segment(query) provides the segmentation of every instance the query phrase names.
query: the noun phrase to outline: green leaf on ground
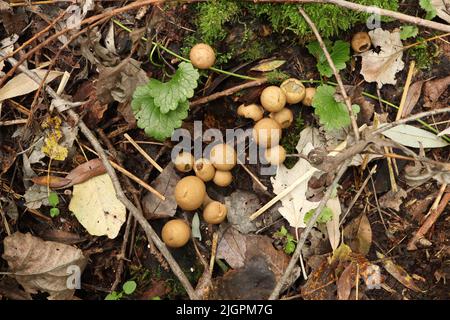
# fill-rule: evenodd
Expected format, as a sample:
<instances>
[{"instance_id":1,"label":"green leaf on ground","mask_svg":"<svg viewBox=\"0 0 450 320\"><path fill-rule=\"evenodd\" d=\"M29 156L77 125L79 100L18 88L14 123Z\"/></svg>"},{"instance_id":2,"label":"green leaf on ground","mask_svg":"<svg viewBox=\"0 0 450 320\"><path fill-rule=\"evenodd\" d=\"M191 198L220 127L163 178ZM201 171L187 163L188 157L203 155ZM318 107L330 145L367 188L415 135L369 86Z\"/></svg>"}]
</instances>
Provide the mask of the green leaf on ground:
<instances>
[{"instance_id":1,"label":"green leaf on ground","mask_svg":"<svg viewBox=\"0 0 450 320\"><path fill-rule=\"evenodd\" d=\"M405 40L409 38L413 38L417 36L419 31L417 26L405 25L407 26L401 26L400 29L400 36L401 40Z\"/></svg>"},{"instance_id":2,"label":"green leaf on ground","mask_svg":"<svg viewBox=\"0 0 450 320\"><path fill-rule=\"evenodd\" d=\"M346 41L339 40L334 43L331 48L331 41L325 41L326 46L330 54L332 60L336 67L337 71L342 70L346 68L346 64L350 59L350 45ZM317 66L318 70L322 76L329 77L333 77L333 72L324 54L322 49L317 41L314 41L307 45L308 50L317 60Z\"/></svg>"}]
</instances>

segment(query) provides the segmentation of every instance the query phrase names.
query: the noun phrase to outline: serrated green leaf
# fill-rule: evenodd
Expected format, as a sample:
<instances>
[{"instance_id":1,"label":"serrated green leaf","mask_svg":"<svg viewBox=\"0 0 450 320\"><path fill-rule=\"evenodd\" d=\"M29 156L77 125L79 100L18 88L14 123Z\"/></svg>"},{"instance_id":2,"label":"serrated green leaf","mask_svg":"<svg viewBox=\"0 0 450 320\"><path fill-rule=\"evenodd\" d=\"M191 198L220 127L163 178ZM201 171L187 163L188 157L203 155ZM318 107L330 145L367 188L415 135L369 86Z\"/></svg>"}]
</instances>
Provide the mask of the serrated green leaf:
<instances>
[{"instance_id":1,"label":"serrated green leaf","mask_svg":"<svg viewBox=\"0 0 450 320\"><path fill-rule=\"evenodd\" d=\"M319 223L325 223L332 220L333 216L333 212L330 208L326 207L325 207L319 216L316 222ZM313 209L311 210L305 214L304 221L306 223L308 223L312 217L315 211L315 209Z\"/></svg>"},{"instance_id":2,"label":"serrated green leaf","mask_svg":"<svg viewBox=\"0 0 450 320\"><path fill-rule=\"evenodd\" d=\"M189 104L187 101L181 102L175 110L172 110L166 113L162 113L159 108L155 105L154 100L149 94L147 86L141 86L136 89L132 101L132 108L136 118L138 127L144 129L147 135L161 141L171 136L175 128L179 128L182 124L182 120L186 118L188 114Z\"/></svg>"},{"instance_id":3,"label":"serrated green leaf","mask_svg":"<svg viewBox=\"0 0 450 320\"><path fill-rule=\"evenodd\" d=\"M412 26L409 25L405 26L401 26L400 29L400 36L401 40L405 40L412 37L416 37L418 33L418 27L416 26Z\"/></svg>"},{"instance_id":4,"label":"serrated green leaf","mask_svg":"<svg viewBox=\"0 0 450 320\"><path fill-rule=\"evenodd\" d=\"M194 90L197 86L197 81L199 77L198 71L190 63L182 62L181 61L175 74L170 81L164 83L156 79L151 79L148 84L148 94L154 98L154 104L159 108L161 113L165 114L169 112L177 109L180 103L185 102L194 95Z\"/></svg>"},{"instance_id":5,"label":"serrated green leaf","mask_svg":"<svg viewBox=\"0 0 450 320\"><path fill-rule=\"evenodd\" d=\"M135 281L134 281L131 280L124 283L122 289L123 287L123 292L128 295L132 294L136 289L137 285Z\"/></svg>"},{"instance_id":6,"label":"serrated green leaf","mask_svg":"<svg viewBox=\"0 0 450 320\"><path fill-rule=\"evenodd\" d=\"M339 40L334 43L333 48L330 41L325 41L325 44L330 54L332 60L336 67L338 71L342 70L346 68L346 62L350 60L350 46L346 41ZM307 45L308 50L312 55L316 57L317 61L317 66L318 70L322 76L329 77L333 76L333 72L324 54L322 49L319 44L320 43L316 41Z\"/></svg>"},{"instance_id":7,"label":"serrated green leaf","mask_svg":"<svg viewBox=\"0 0 450 320\"><path fill-rule=\"evenodd\" d=\"M420 0L419 3L420 7L426 11L427 13L425 18L430 20L434 18L437 14L435 7L432 4L430 0Z\"/></svg>"},{"instance_id":8,"label":"serrated green leaf","mask_svg":"<svg viewBox=\"0 0 450 320\"><path fill-rule=\"evenodd\" d=\"M59 216L60 212L59 208L54 208L56 207L50 209L50 215L53 219L54 218L58 216Z\"/></svg>"},{"instance_id":9,"label":"serrated green leaf","mask_svg":"<svg viewBox=\"0 0 450 320\"><path fill-rule=\"evenodd\" d=\"M295 242L291 241L290 241L286 242L286 243L284 247L284 250L286 254L292 254L295 250L296 245Z\"/></svg>"},{"instance_id":10,"label":"serrated green leaf","mask_svg":"<svg viewBox=\"0 0 450 320\"><path fill-rule=\"evenodd\" d=\"M334 97L335 91L336 89L334 87L327 85L322 85L318 87L315 95L312 104L315 109L315 113L319 118L321 125L322 123L327 131L332 130L339 129L345 127L349 125L351 121L346 107L344 103L336 101ZM354 112L359 111L359 106L353 105L352 107Z\"/></svg>"},{"instance_id":11,"label":"serrated green leaf","mask_svg":"<svg viewBox=\"0 0 450 320\"><path fill-rule=\"evenodd\" d=\"M50 206L55 207L59 204L59 198L57 193L55 192L51 192L48 197L48 201L50 205Z\"/></svg>"}]
</instances>

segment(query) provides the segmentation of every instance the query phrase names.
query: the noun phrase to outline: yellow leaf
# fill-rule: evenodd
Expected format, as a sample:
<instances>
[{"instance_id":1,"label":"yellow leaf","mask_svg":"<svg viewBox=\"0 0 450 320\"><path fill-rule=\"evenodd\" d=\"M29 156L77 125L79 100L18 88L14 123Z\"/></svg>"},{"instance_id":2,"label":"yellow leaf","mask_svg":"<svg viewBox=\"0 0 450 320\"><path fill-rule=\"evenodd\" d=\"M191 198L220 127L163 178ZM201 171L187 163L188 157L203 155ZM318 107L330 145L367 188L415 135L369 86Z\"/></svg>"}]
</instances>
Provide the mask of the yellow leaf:
<instances>
[{"instance_id":1,"label":"yellow leaf","mask_svg":"<svg viewBox=\"0 0 450 320\"><path fill-rule=\"evenodd\" d=\"M58 140L60 140L54 135L50 135L49 137L45 138L44 143L44 144L41 149L41 151L53 160L64 161L68 154L68 152L67 148L63 147L58 144Z\"/></svg>"}]
</instances>

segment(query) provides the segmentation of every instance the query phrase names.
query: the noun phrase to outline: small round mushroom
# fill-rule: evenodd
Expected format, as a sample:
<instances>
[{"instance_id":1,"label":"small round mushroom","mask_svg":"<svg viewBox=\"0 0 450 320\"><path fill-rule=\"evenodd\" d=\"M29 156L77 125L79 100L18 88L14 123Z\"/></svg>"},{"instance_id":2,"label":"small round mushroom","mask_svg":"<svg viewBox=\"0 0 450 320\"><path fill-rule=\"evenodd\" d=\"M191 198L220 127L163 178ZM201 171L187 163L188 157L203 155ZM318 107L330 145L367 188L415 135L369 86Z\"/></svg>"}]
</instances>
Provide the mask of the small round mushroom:
<instances>
[{"instance_id":1,"label":"small round mushroom","mask_svg":"<svg viewBox=\"0 0 450 320\"><path fill-rule=\"evenodd\" d=\"M282 90L279 87L275 86L267 86L262 92L260 98L261 104L266 111L271 112L275 112L279 111L285 106L286 102L286 97Z\"/></svg>"},{"instance_id":2,"label":"small round mushroom","mask_svg":"<svg viewBox=\"0 0 450 320\"><path fill-rule=\"evenodd\" d=\"M223 204L217 201L213 201L206 206L203 211L203 217L206 222L212 224L219 224L224 221L227 215L227 207Z\"/></svg>"},{"instance_id":3,"label":"small round mushroom","mask_svg":"<svg viewBox=\"0 0 450 320\"><path fill-rule=\"evenodd\" d=\"M286 80L282 83L280 87L284 94L285 94L287 103L290 104L294 104L298 103L302 101L305 95L305 87L301 81L297 79L293 78L291 78Z\"/></svg>"},{"instance_id":4,"label":"small round mushroom","mask_svg":"<svg viewBox=\"0 0 450 320\"><path fill-rule=\"evenodd\" d=\"M371 40L369 34L366 32L357 32L352 38L351 45L353 49L356 53L361 53L369 50L372 44L371 45Z\"/></svg>"},{"instance_id":5,"label":"small round mushroom","mask_svg":"<svg viewBox=\"0 0 450 320\"><path fill-rule=\"evenodd\" d=\"M212 47L207 44L203 43L199 43L192 47L189 54L192 65L199 69L207 69L213 66L216 58L215 53Z\"/></svg>"},{"instance_id":6,"label":"small round mushroom","mask_svg":"<svg viewBox=\"0 0 450 320\"><path fill-rule=\"evenodd\" d=\"M191 234L190 228L186 222L182 219L175 219L169 221L163 226L161 235L164 243L169 247L174 248L178 248L183 246L189 241Z\"/></svg>"},{"instance_id":7,"label":"small round mushroom","mask_svg":"<svg viewBox=\"0 0 450 320\"><path fill-rule=\"evenodd\" d=\"M249 118L255 121L258 121L263 118L264 112L263 108L256 104L244 105L243 103L242 105L238 107L237 111L238 115L242 116L246 118Z\"/></svg>"},{"instance_id":8,"label":"small round mushroom","mask_svg":"<svg viewBox=\"0 0 450 320\"><path fill-rule=\"evenodd\" d=\"M198 209L202 204L205 197L206 191L206 187L203 181L199 178L195 176L188 176L181 179L177 184L174 191L176 203L184 210L191 211Z\"/></svg>"},{"instance_id":9,"label":"small round mushroom","mask_svg":"<svg viewBox=\"0 0 450 320\"><path fill-rule=\"evenodd\" d=\"M226 171L216 170L213 180L214 183L218 186L222 187L226 187L230 185L233 179L232 173L230 171Z\"/></svg>"},{"instance_id":10,"label":"small round mushroom","mask_svg":"<svg viewBox=\"0 0 450 320\"><path fill-rule=\"evenodd\" d=\"M205 182L211 181L213 179L215 172L215 168L209 159L202 158L195 161L194 168L195 173L197 177L198 177Z\"/></svg>"},{"instance_id":11,"label":"small round mushroom","mask_svg":"<svg viewBox=\"0 0 450 320\"><path fill-rule=\"evenodd\" d=\"M214 167L219 170L226 171L230 170L236 165L237 159L236 153L233 147L227 144L217 144L211 149L210 154L210 160Z\"/></svg>"},{"instance_id":12,"label":"small round mushroom","mask_svg":"<svg viewBox=\"0 0 450 320\"><path fill-rule=\"evenodd\" d=\"M192 170L193 168L194 162L194 158L191 153L183 151L179 153L174 162L175 167L178 171L183 172L188 172Z\"/></svg>"},{"instance_id":13,"label":"small round mushroom","mask_svg":"<svg viewBox=\"0 0 450 320\"><path fill-rule=\"evenodd\" d=\"M281 128L284 129L290 127L293 121L293 112L288 108L284 108L278 112L275 113L271 113L269 116L280 124Z\"/></svg>"},{"instance_id":14,"label":"small round mushroom","mask_svg":"<svg viewBox=\"0 0 450 320\"><path fill-rule=\"evenodd\" d=\"M254 125L253 132L253 137L258 145L265 147L272 147L279 144L279 141L281 137L281 127L279 123L273 119L269 118L263 118Z\"/></svg>"},{"instance_id":15,"label":"small round mushroom","mask_svg":"<svg viewBox=\"0 0 450 320\"><path fill-rule=\"evenodd\" d=\"M279 165L285 161L286 157L286 153L285 149L282 146L278 145L271 148L265 150L265 157L268 162L272 165Z\"/></svg>"},{"instance_id":16,"label":"small round mushroom","mask_svg":"<svg viewBox=\"0 0 450 320\"><path fill-rule=\"evenodd\" d=\"M303 100L302 101L303 105L311 107L312 105L313 99L316 92L316 88L312 88L312 87L310 88L306 88L305 92L305 96Z\"/></svg>"}]
</instances>

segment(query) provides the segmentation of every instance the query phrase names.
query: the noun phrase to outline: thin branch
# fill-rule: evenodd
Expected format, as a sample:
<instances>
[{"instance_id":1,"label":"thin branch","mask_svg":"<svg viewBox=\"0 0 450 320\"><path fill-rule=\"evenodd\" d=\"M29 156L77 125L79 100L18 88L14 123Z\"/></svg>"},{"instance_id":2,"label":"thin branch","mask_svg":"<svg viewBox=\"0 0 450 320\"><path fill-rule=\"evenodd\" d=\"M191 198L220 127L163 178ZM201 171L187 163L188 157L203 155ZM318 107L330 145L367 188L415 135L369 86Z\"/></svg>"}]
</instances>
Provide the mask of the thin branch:
<instances>
[{"instance_id":1,"label":"thin branch","mask_svg":"<svg viewBox=\"0 0 450 320\"><path fill-rule=\"evenodd\" d=\"M67 112L72 120L77 123L81 131L97 152L105 168L113 183L117 198L121 201L133 216L143 229L149 241L152 241L163 255L167 261L173 272L177 277L185 289L190 299L199 299L188 279L165 245L145 218L142 213L126 196L123 191L115 171L111 165L106 153L95 136L82 120L78 116L73 110L69 109ZM24 73L38 84L43 80L38 75L27 68L20 65L18 67L20 71ZM51 87L47 86L45 89L49 95L56 99L62 99ZM8 62L12 65L17 65L18 61L13 58L8 58ZM3 52L0 52L0 56L5 56Z\"/></svg>"},{"instance_id":2,"label":"thin branch","mask_svg":"<svg viewBox=\"0 0 450 320\"><path fill-rule=\"evenodd\" d=\"M340 179L347 169L351 161L347 160L340 168L337 173L332 184L328 188L318 207L316 208L312 217L303 231L297 244L297 246L285 271L283 275L276 285L269 298L269 300L274 300L278 298L283 287L286 285L295 266L300 257L302 249L308 236L317 220L326 205L337 185Z\"/></svg>"},{"instance_id":3,"label":"thin branch","mask_svg":"<svg viewBox=\"0 0 450 320\"><path fill-rule=\"evenodd\" d=\"M300 7L299 11L306 21L311 28L320 45L329 64L332 69L345 102L346 107L350 117L353 131L356 140L357 142L360 138L358 127L354 113L352 107L351 101L345 89L343 82L335 65L322 38L317 29L314 23L310 18L308 14Z\"/></svg>"}]
</instances>

